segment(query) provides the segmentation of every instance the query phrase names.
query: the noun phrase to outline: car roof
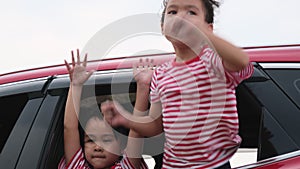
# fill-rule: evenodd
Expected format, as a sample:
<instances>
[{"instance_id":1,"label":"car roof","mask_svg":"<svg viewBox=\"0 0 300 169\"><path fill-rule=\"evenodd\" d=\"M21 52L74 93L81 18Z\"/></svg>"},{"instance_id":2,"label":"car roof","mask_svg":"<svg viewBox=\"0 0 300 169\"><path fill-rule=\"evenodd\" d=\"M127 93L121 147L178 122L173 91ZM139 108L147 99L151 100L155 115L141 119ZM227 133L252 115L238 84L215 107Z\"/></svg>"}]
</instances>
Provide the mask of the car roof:
<instances>
[{"instance_id":1,"label":"car roof","mask_svg":"<svg viewBox=\"0 0 300 169\"><path fill-rule=\"evenodd\" d=\"M251 62L300 62L300 44L298 45L265 46L255 47L247 47L243 50L248 53ZM148 58L153 59L153 64L158 65L162 63L170 60L175 57L175 53L164 53L160 54L144 55L132 56L128 56L116 58L99 60L89 61L88 64L88 69L101 71L102 70L111 70L131 68L134 63L138 63L141 58ZM52 76L59 75L63 75L68 73L66 69L64 64L57 64L59 65L54 65L29 69L2 74L0 76L0 85L3 84L14 82L39 78Z\"/></svg>"},{"instance_id":2,"label":"car roof","mask_svg":"<svg viewBox=\"0 0 300 169\"><path fill-rule=\"evenodd\" d=\"M295 45L267 46L256 47L252 47L244 48L244 50L248 53L250 57L250 61L255 62L300 62L300 44Z\"/></svg>"}]
</instances>

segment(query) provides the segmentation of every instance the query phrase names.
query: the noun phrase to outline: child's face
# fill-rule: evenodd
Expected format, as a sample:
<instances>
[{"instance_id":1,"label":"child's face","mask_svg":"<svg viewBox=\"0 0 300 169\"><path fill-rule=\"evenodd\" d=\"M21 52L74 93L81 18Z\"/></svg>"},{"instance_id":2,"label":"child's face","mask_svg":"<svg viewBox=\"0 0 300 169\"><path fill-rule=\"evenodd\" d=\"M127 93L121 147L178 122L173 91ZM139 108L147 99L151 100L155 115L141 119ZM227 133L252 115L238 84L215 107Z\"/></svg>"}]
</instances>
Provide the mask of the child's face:
<instances>
[{"instance_id":1,"label":"child's face","mask_svg":"<svg viewBox=\"0 0 300 169\"><path fill-rule=\"evenodd\" d=\"M96 169L97 168L104 168L109 167L115 164L118 160L119 156L121 153L120 143L119 142L116 138L113 132L111 127L107 125L104 121L94 117L89 120L86 125L84 142L85 148L84 148L87 161Z\"/></svg>"},{"instance_id":2,"label":"child's face","mask_svg":"<svg viewBox=\"0 0 300 169\"><path fill-rule=\"evenodd\" d=\"M162 30L168 39L172 42L172 39L176 39L180 41L182 38L182 42L185 42L185 38L189 36L194 32L199 31L203 32L212 31L212 24L208 24L205 20L205 16L206 12L203 4L201 0L169 0L167 4L165 13L164 18L164 22L162 26Z\"/></svg>"}]
</instances>

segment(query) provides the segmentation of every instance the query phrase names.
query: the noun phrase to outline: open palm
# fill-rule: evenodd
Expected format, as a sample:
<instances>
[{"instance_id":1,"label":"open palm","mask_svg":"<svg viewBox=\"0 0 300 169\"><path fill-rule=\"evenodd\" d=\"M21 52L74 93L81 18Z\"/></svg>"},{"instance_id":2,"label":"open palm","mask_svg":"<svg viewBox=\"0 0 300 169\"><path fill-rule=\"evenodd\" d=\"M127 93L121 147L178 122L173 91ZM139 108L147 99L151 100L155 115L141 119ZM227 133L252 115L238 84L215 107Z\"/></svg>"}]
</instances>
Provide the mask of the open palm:
<instances>
[{"instance_id":1,"label":"open palm","mask_svg":"<svg viewBox=\"0 0 300 169\"><path fill-rule=\"evenodd\" d=\"M74 55L73 51L71 51L72 57L72 63L70 66L65 60L65 64L69 73L69 76L71 81L73 85L83 85L88 79L91 75L92 75L93 71L90 71L90 72L86 70L87 60L87 54L86 54L82 63L80 60L80 56L78 48L77 50L77 61L75 61Z\"/></svg>"},{"instance_id":2,"label":"open palm","mask_svg":"<svg viewBox=\"0 0 300 169\"><path fill-rule=\"evenodd\" d=\"M149 59L147 59L144 61L141 59L139 63L135 65L134 66L133 74L135 79L137 83L142 84L148 85L150 84L153 72L153 60L149 61Z\"/></svg>"}]
</instances>

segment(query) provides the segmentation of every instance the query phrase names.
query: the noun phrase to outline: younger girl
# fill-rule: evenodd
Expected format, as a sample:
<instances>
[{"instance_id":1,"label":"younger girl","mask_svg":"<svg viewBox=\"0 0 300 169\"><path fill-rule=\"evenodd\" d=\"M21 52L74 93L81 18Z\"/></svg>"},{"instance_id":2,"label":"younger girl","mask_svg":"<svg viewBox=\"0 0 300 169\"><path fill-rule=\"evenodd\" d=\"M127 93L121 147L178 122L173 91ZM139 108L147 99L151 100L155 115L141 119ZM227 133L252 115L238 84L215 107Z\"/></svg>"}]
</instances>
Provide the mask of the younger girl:
<instances>
[{"instance_id":1,"label":"younger girl","mask_svg":"<svg viewBox=\"0 0 300 169\"><path fill-rule=\"evenodd\" d=\"M88 79L92 75L93 71L88 72L86 69L87 60L87 56L86 54L83 62L80 61L79 49L77 52L77 60L75 62L73 50L72 53L72 63L70 66L65 60L65 64L68 71L71 83L70 84L69 92L66 104L64 120L64 157L59 164L58 168L61 169L66 168L75 169L87 169L92 168L99 169L114 168L118 169L125 168L147 168L147 166L143 160L140 153L143 143L140 139L134 139L133 137L137 138L140 136L133 131L130 131L127 146L124 152L123 158L119 161L122 150L120 139L116 135L111 127L99 117L101 114L89 114L92 112L81 112L80 118L84 116L85 121L83 126L84 130L84 136L83 145L80 144L80 133L78 127L78 122L81 94L83 85ZM143 107L146 103L141 103L137 100L145 100L137 98L136 105L141 111L146 110L147 106Z\"/></svg>"}]
</instances>

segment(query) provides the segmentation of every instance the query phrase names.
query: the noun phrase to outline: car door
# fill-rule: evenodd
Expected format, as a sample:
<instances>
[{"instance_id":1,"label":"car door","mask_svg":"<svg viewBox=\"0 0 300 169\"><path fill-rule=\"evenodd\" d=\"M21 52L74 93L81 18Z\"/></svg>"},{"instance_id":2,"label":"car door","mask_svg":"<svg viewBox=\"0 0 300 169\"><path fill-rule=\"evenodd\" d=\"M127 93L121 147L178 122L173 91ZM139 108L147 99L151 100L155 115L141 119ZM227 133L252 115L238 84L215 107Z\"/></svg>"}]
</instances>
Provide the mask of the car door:
<instances>
[{"instance_id":1,"label":"car door","mask_svg":"<svg viewBox=\"0 0 300 169\"><path fill-rule=\"evenodd\" d=\"M34 80L21 82L6 84L0 86L0 103L1 107L0 114L0 128L1 133L0 140L0 166L7 169L11 169L15 168L19 161L29 133L32 128L32 125L35 120L41 105L44 100L44 96L43 89L48 82L48 78ZM32 147L32 151L35 152L35 147ZM26 154L29 156L32 154Z\"/></svg>"},{"instance_id":2,"label":"car door","mask_svg":"<svg viewBox=\"0 0 300 169\"><path fill-rule=\"evenodd\" d=\"M56 168L59 161L63 154L63 122L64 108L68 90L67 85L61 86L55 89L48 88L54 83L55 77L54 77L45 89L44 92L44 99L37 113L31 128L30 132L29 132L21 154L20 153L20 158L16 167L17 169L28 168L40 168L47 169ZM64 80L66 85L67 81Z\"/></svg>"},{"instance_id":3,"label":"car door","mask_svg":"<svg viewBox=\"0 0 300 169\"><path fill-rule=\"evenodd\" d=\"M296 164L294 159L296 159L300 149L300 139L299 135L300 125L299 121L300 117L300 95L299 90L300 68L300 64L280 63L263 63L259 64L255 64L255 70L253 76L242 83L237 89L237 94L238 108L240 123L240 134L243 139L241 148L249 148L256 149L256 160L258 163L241 167L242 168L257 168L285 166L300 165L300 163Z\"/></svg>"}]
</instances>

